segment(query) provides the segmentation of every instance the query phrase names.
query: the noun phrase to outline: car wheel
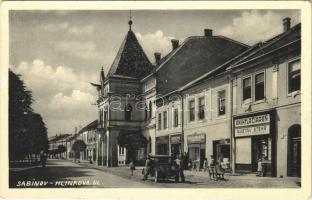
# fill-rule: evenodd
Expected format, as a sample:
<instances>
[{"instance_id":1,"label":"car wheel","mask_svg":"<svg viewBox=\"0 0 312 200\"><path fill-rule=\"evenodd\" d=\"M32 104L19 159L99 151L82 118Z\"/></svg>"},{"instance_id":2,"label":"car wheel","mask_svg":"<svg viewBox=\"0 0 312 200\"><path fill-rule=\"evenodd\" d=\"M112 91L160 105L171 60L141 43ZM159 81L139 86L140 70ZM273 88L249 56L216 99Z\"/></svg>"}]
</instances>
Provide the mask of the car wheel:
<instances>
[{"instance_id":1,"label":"car wheel","mask_svg":"<svg viewBox=\"0 0 312 200\"><path fill-rule=\"evenodd\" d=\"M156 184L158 181L158 171L156 169L155 171L154 180Z\"/></svg>"}]
</instances>

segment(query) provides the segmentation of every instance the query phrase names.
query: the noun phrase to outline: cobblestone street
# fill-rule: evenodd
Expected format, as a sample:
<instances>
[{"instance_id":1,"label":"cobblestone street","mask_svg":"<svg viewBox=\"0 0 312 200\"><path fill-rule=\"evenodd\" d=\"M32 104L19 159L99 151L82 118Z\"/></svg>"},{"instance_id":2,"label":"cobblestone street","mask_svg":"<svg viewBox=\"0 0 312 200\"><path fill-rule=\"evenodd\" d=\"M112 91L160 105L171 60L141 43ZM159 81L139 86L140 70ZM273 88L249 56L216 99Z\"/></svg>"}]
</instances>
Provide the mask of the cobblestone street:
<instances>
[{"instance_id":1,"label":"cobblestone street","mask_svg":"<svg viewBox=\"0 0 312 200\"><path fill-rule=\"evenodd\" d=\"M285 179L279 178L262 177L260 178L253 175L230 176L229 174L224 175L226 180L213 181L215 180L210 180L207 172L185 171L186 183L175 183L174 180L161 181L156 184L151 176L147 181L142 181L143 176L141 167L137 167L132 176L128 167L117 167L109 168L92 164L86 162L76 163L66 160L48 160L46 168L36 167L24 169L14 169L10 170L10 187L20 188L21 187L89 187L112 188L145 188L150 187L173 188L299 188L298 182L301 180L297 178L289 178ZM40 182L47 185L39 186L35 184L40 184Z\"/></svg>"}]
</instances>

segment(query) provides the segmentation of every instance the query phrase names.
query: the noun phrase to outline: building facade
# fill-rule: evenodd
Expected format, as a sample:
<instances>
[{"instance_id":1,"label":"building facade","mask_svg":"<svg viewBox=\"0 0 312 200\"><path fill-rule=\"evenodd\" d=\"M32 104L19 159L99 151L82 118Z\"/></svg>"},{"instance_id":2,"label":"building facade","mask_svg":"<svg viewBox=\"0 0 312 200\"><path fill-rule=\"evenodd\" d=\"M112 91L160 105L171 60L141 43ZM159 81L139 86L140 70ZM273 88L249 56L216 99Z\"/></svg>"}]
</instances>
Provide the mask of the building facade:
<instances>
[{"instance_id":1,"label":"building facade","mask_svg":"<svg viewBox=\"0 0 312 200\"><path fill-rule=\"evenodd\" d=\"M205 157L210 162L212 158L227 168L231 168L233 172L243 172L252 173L256 171L257 163L261 158L265 162L267 175L280 177L293 176L300 176L301 159L300 124L301 103L300 82L300 56L301 28L300 24L291 27L289 18L285 18L284 23L284 32L264 42L249 46L222 36L214 36L211 29L205 29L204 36L193 36L188 38L180 45L178 40L172 40L172 51L162 58L160 53L155 53L155 63L150 63L131 29L132 21L129 22L129 30L107 75L102 70L100 74L100 83L94 85L98 91L99 120L96 139L97 143L97 158L98 164L108 166L115 166L128 164L132 158L138 163L145 160L147 153L173 155L186 153L190 160L195 163L197 168L202 168ZM121 138L130 135L144 136L146 142L135 150L130 150L123 145Z\"/></svg>"},{"instance_id":2,"label":"building facade","mask_svg":"<svg viewBox=\"0 0 312 200\"><path fill-rule=\"evenodd\" d=\"M276 177L297 176L301 176L301 124L300 126L301 106L300 78L301 32L301 25L299 24L290 29L290 18L284 19L284 32L269 40L263 43L256 44L250 52L244 57L228 68L232 76L233 104L233 125L232 136L234 157L235 163L232 168L236 171L256 172L257 168L257 163L259 159L265 160L267 175Z\"/></svg>"}]
</instances>

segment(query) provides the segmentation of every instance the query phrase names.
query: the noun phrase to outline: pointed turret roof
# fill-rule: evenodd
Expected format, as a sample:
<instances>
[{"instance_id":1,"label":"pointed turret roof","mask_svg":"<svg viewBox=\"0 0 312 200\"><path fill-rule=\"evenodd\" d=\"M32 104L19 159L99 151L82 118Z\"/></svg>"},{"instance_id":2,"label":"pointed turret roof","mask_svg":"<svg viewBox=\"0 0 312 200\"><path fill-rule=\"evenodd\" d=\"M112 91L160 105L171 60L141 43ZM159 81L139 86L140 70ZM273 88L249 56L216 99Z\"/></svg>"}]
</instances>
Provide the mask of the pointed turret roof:
<instances>
[{"instance_id":1,"label":"pointed turret roof","mask_svg":"<svg viewBox=\"0 0 312 200\"><path fill-rule=\"evenodd\" d=\"M150 72L153 67L153 66L148 59L137 39L135 35L132 31L131 28L132 22L130 19L129 24L129 30L125 38L122 43L120 48L112 64L108 73L108 76L117 75L127 76L136 78L140 78L146 75Z\"/></svg>"}]
</instances>

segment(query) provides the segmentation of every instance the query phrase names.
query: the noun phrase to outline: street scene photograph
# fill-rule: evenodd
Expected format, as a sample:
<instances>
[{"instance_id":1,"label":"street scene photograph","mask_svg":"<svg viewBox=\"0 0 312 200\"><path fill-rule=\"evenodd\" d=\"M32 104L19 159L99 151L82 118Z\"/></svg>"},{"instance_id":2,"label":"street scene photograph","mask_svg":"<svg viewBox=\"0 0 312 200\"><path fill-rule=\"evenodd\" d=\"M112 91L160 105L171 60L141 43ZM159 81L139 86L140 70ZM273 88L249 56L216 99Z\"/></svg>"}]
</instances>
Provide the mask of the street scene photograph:
<instances>
[{"instance_id":1,"label":"street scene photograph","mask_svg":"<svg viewBox=\"0 0 312 200\"><path fill-rule=\"evenodd\" d=\"M297 188L301 188L302 161L301 124L301 9L248 9L218 10L214 9L162 10L153 9L87 10L9 10L8 17L9 22L8 117L9 188L19 189L32 188Z\"/></svg>"}]
</instances>

